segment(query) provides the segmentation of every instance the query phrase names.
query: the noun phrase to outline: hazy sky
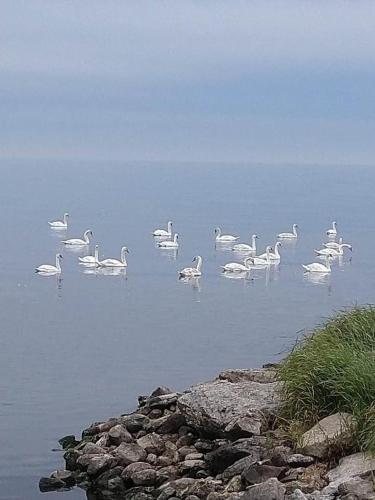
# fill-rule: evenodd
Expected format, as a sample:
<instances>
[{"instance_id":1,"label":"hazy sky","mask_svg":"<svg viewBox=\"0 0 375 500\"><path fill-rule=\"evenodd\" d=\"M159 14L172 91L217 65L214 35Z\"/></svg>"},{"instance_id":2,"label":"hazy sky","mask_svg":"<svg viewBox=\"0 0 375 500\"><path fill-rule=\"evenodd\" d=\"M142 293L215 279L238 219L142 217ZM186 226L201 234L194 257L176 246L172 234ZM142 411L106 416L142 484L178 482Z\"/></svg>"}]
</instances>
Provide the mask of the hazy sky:
<instances>
[{"instance_id":1,"label":"hazy sky","mask_svg":"<svg viewBox=\"0 0 375 500\"><path fill-rule=\"evenodd\" d=\"M318 0L278 1L180 0L137 1L117 0L1 0L0 8L0 157L80 158L107 160L185 160L375 164L375 1Z\"/></svg>"}]
</instances>

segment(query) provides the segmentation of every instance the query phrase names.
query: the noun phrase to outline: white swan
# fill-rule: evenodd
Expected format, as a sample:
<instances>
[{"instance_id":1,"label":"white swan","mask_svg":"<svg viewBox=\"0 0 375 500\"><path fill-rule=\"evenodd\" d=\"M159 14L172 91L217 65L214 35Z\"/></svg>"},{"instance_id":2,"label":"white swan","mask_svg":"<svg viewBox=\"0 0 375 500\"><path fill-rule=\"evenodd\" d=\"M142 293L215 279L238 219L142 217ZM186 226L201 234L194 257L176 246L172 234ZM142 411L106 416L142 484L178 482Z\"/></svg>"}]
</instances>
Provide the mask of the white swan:
<instances>
[{"instance_id":1,"label":"white swan","mask_svg":"<svg viewBox=\"0 0 375 500\"><path fill-rule=\"evenodd\" d=\"M89 240L89 235L92 236L92 232L91 230L87 230L84 232L83 239L70 239L62 241L63 244L70 246L80 246L89 245L90 241Z\"/></svg>"},{"instance_id":2,"label":"white swan","mask_svg":"<svg viewBox=\"0 0 375 500\"><path fill-rule=\"evenodd\" d=\"M246 272L250 271L250 264L252 263L252 259L253 258L249 257L244 260L244 264L242 264L237 262L233 262L223 265L225 266L220 266L223 270L225 272L241 272L246 271Z\"/></svg>"},{"instance_id":3,"label":"white swan","mask_svg":"<svg viewBox=\"0 0 375 500\"><path fill-rule=\"evenodd\" d=\"M332 228L327 230L326 233L327 235L332 236L336 236L337 234L337 225L336 221L333 221L332 224Z\"/></svg>"},{"instance_id":4,"label":"white swan","mask_svg":"<svg viewBox=\"0 0 375 500\"><path fill-rule=\"evenodd\" d=\"M35 270L37 273L49 275L60 274L61 272L60 259L62 259L63 258L61 254L56 254L56 264L55 266L46 264L38 267Z\"/></svg>"},{"instance_id":5,"label":"white swan","mask_svg":"<svg viewBox=\"0 0 375 500\"><path fill-rule=\"evenodd\" d=\"M318 250L314 250L315 253L320 256L327 256L336 257L344 254L344 248L348 248L351 252L352 250L352 246L348 244L344 243L341 244L339 244L338 249L330 248L325 248Z\"/></svg>"},{"instance_id":6,"label":"white swan","mask_svg":"<svg viewBox=\"0 0 375 500\"><path fill-rule=\"evenodd\" d=\"M266 249L266 253L261 255L265 255L265 257L258 256L252 257L248 257L250 258L252 262L252 266L267 266L271 264L270 254L272 249L272 247L267 245Z\"/></svg>"},{"instance_id":7,"label":"white swan","mask_svg":"<svg viewBox=\"0 0 375 500\"><path fill-rule=\"evenodd\" d=\"M325 265L321 263L314 263L307 265L302 265L302 266L305 270L305 272L318 273L331 273L331 268L329 260L329 256L327 254L326 259L326 263Z\"/></svg>"},{"instance_id":8,"label":"white swan","mask_svg":"<svg viewBox=\"0 0 375 500\"><path fill-rule=\"evenodd\" d=\"M221 232L221 228L217 227L214 232L215 232L216 238L215 237L216 242L231 242L236 241L240 238L239 237L227 234L224 234L224 236Z\"/></svg>"},{"instance_id":9,"label":"white swan","mask_svg":"<svg viewBox=\"0 0 375 500\"><path fill-rule=\"evenodd\" d=\"M48 222L51 228L60 229L66 229L68 226L68 219L69 215L68 213L64 213L62 222L59 220L51 222Z\"/></svg>"},{"instance_id":10,"label":"white swan","mask_svg":"<svg viewBox=\"0 0 375 500\"><path fill-rule=\"evenodd\" d=\"M281 242L277 241L274 248L274 252L270 251L269 251L268 255L270 260L273 261L280 261L281 257L279 251L279 247L281 247ZM258 256L259 259L263 259L267 260L267 252Z\"/></svg>"},{"instance_id":11,"label":"white swan","mask_svg":"<svg viewBox=\"0 0 375 500\"><path fill-rule=\"evenodd\" d=\"M194 257L193 262L197 262L196 267L193 267L185 268L180 271L179 272L179 276L182 277L197 277L202 275L201 269L202 265L202 258L201 256L198 256Z\"/></svg>"},{"instance_id":12,"label":"white swan","mask_svg":"<svg viewBox=\"0 0 375 500\"><path fill-rule=\"evenodd\" d=\"M162 241L158 243L158 247L164 248L167 249L175 249L179 247L178 241L178 234L176 233L174 234L174 238L172 241L168 240L166 241Z\"/></svg>"},{"instance_id":13,"label":"white swan","mask_svg":"<svg viewBox=\"0 0 375 500\"><path fill-rule=\"evenodd\" d=\"M333 241L325 243L323 243L323 246L327 248L338 249L341 244L343 244L343 239L341 236L338 243Z\"/></svg>"},{"instance_id":14,"label":"white swan","mask_svg":"<svg viewBox=\"0 0 375 500\"><path fill-rule=\"evenodd\" d=\"M89 265L96 265L96 264L98 261L98 255L99 257L98 249L98 245L95 245L95 249L93 257L92 255L91 255L83 257L79 257L79 262L80 264Z\"/></svg>"},{"instance_id":15,"label":"white swan","mask_svg":"<svg viewBox=\"0 0 375 500\"><path fill-rule=\"evenodd\" d=\"M245 243L235 244L232 248L232 250L238 252L256 252L256 240L258 237L257 235L253 234L251 238L252 243L251 244L243 244Z\"/></svg>"},{"instance_id":16,"label":"white swan","mask_svg":"<svg viewBox=\"0 0 375 500\"><path fill-rule=\"evenodd\" d=\"M97 265L100 267L114 267L118 268L118 267L122 268L127 267L127 263L125 254L129 252L128 248L125 246L121 248L121 253L120 260L114 259L106 259L102 261L97 261Z\"/></svg>"},{"instance_id":17,"label":"white swan","mask_svg":"<svg viewBox=\"0 0 375 500\"><path fill-rule=\"evenodd\" d=\"M154 236L158 236L171 237L172 235L172 225L173 225L172 221L168 221L167 226L167 230L159 229L154 230L152 234Z\"/></svg>"},{"instance_id":18,"label":"white swan","mask_svg":"<svg viewBox=\"0 0 375 500\"><path fill-rule=\"evenodd\" d=\"M298 237L297 230L298 226L297 224L293 224L292 230L291 234L290 232L279 233L277 237L280 239L289 239L296 238Z\"/></svg>"}]
</instances>

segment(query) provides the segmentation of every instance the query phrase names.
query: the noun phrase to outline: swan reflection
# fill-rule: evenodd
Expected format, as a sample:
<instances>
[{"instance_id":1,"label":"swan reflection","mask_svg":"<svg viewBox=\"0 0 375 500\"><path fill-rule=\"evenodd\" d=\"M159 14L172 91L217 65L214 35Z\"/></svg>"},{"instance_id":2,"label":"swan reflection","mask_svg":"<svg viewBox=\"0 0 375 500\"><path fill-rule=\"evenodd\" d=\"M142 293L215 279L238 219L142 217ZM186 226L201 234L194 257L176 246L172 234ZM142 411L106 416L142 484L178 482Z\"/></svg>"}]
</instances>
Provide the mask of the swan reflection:
<instances>
[{"instance_id":1,"label":"swan reflection","mask_svg":"<svg viewBox=\"0 0 375 500\"><path fill-rule=\"evenodd\" d=\"M235 272L224 271L221 275L227 279L234 280L239 280L252 281L255 279L254 278L250 276L250 271L245 271Z\"/></svg>"},{"instance_id":2,"label":"swan reflection","mask_svg":"<svg viewBox=\"0 0 375 500\"><path fill-rule=\"evenodd\" d=\"M199 292L201 291L200 278L201 277L180 277L179 280L180 282L191 286L191 287Z\"/></svg>"}]
</instances>

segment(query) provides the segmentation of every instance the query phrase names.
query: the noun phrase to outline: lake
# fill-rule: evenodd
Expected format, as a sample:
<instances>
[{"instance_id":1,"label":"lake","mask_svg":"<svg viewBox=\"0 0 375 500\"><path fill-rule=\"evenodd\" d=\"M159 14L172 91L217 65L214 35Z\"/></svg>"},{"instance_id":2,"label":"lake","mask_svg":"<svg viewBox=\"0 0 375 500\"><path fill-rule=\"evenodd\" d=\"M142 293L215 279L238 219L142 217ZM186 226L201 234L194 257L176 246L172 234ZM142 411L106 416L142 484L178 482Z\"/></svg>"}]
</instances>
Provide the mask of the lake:
<instances>
[{"instance_id":1,"label":"lake","mask_svg":"<svg viewBox=\"0 0 375 500\"><path fill-rule=\"evenodd\" d=\"M38 493L38 478L63 465L62 452L52 451L61 436L79 432L93 422L134 409L138 394L146 394L161 384L181 390L194 383L212 378L223 368L252 367L278 360L293 343L301 330L310 328L344 306L374 302L375 269L372 262L375 237L373 217L375 169L354 167L315 167L212 164L134 164L82 162L1 161L0 302L1 336L0 363L0 499L54 499L83 500L87 495L78 489L65 493ZM297 242L282 244L280 266L252 272L253 279L228 279L220 272L220 265L238 259L229 248L214 248L214 228L218 226L248 242L252 233L258 234L261 253L267 244L274 244L277 233L291 230L292 223L298 223L301 232ZM61 239L80 236L89 227L93 232L93 245L98 242L100 256L118 258L122 244L129 247L127 272L114 275L86 272L78 263L78 256L86 254L62 248ZM311 279L304 277L302 265L315 261L313 248L320 248L333 219L337 221L339 233L354 249L333 265L332 276ZM163 227L170 218L179 234L179 253L157 249L150 232ZM178 280L178 270L191 264L193 256L200 254L203 258L202 276L197 282L185 283ZM63 254L61 279L35 275L35 266L53 262L56 251ZM51 231L46 221L60 219L66 210L71 215L68 232Z\"/></svg>"}]
</instances>

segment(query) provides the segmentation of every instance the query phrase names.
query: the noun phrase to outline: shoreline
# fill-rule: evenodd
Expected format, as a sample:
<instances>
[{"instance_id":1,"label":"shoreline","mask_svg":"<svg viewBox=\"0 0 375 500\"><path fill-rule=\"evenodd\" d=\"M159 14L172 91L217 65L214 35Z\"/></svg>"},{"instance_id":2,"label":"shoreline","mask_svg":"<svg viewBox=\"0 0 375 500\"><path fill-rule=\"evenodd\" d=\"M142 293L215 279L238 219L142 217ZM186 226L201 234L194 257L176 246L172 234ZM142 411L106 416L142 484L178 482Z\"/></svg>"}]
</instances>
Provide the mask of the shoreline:
<instances>
[{"instance_id":1,"label":"shoreline","mask_svg":"<svg viewBox=\"0 0 375 500\"><path fill-rule=\"evenodd\" d=\"M330 500L336 498L352 500L350 488L366 490L361 499L375 499L370 481L366 478L375 468L375 460L358 453L341 459L355 461L352 475L342 463L332 465L333 461L326 458L331 435L334 441L347 439L351 415L337 414L322 420L319 429L327 429L323 436L313 428L302 436L302 444L296 447L277 415L280 408L280 382L276 380L276 365L269 364L257 369L230 369L222 371L214 380L195 385L180 393L165 387L158 387L148 396L139 396L137 409L131 413L112 418L104 422L96 422L82 432L82 438L78 440L73 436L66 436L58 441L64 450L65 468L52 473L50 477L41 478L39 485L41 492L68 489L77 486L86 490L89 500L153 500L197 499L220 500ZM323 422L329 419L329 425Z\"/></svg>"}]
</instances>

